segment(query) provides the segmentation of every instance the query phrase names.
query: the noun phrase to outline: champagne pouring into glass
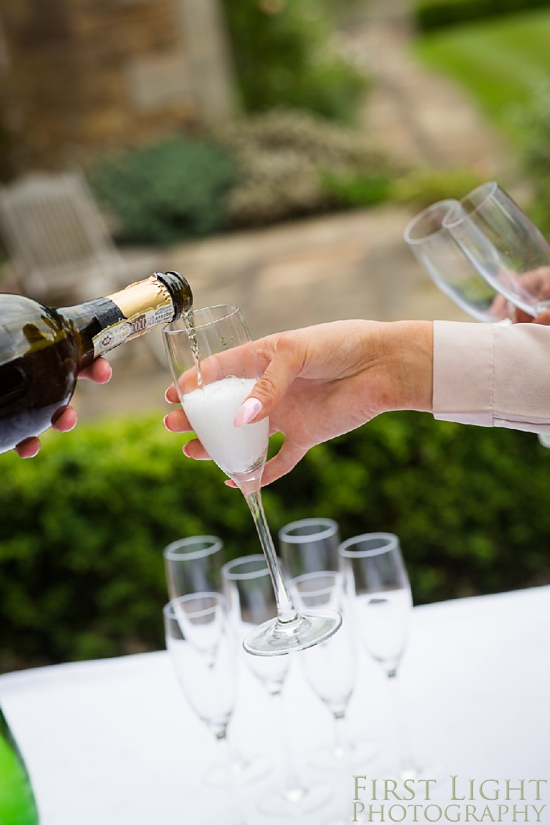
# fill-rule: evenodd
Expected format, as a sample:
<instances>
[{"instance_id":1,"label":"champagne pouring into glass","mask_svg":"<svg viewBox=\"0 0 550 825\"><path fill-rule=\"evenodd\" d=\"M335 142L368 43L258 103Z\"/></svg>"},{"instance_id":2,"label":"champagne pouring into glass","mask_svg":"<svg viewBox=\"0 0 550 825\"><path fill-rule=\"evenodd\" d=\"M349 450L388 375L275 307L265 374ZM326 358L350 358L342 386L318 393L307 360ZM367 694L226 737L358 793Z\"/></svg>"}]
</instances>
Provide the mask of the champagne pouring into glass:
<instances>
[{"instance_id":1,"label":"champagne pouring into glass","mask_svg":"<svg viewBox=\"0 0 550 825\"><path fill-rule=\"evenodd\" d=\"M266 460L269 434L269 423L267 419L237 428L233 423L238 410L262 374L254 346L239 308L235 306L217 306L194 311L192 323L189 314L165 326L163 332L171 370L183 409L198 438L212 459L239 487L250 509L268 566L277 602L277 618L264 623L250 632L243 643L247 652L260 656L280 655L304 649L329 638L341 625L341 615L329 610L317 610L299 614L291 599L283 579L262 504L261 479Z\"/></svg>"}]
</instances>

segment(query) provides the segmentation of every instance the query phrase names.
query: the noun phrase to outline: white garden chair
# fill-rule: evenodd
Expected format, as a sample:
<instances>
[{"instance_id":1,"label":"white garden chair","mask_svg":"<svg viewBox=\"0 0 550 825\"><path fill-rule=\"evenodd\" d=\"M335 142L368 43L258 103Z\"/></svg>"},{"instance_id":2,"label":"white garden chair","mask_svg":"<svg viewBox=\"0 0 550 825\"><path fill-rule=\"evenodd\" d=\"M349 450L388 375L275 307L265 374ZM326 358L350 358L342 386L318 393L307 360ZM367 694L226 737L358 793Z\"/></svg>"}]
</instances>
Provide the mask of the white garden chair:
<instances>
[{"instance_id":1,"label":"white garden chair","mask_svg":"<svg viewBox=\"0 0 550 825\"><path fill-rule=\"evenodd\" d=\"M113 243L106 225L82 174L78 172L56 173L30 173L9 186L0 189L0 227L13 269L25 294L43 302L55 302L59 298L80 302L112 292L132 281L147 276L152 260L144 261L140 271L130 272L128 265Z\"/></svg>"}]
</instances>

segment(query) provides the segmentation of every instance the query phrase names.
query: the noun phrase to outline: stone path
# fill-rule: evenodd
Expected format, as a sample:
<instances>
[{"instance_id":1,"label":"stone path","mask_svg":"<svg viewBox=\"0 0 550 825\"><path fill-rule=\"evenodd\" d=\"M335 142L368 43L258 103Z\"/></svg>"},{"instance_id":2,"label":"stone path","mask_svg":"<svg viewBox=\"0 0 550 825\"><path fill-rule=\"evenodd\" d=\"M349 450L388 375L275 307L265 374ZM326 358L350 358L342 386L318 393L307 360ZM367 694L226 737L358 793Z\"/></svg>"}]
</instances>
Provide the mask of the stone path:
<instances>
[{"instance_id":1,"label":"stone path","mask_svg":"<svg viewBox=\"0 0 550 825\"><path fill-rule=\"evenodd\" d=\"M178 269L188 277L194 292L197 307L219 303L239 303L254 336L340 318L365 317L391 321L404 318L466 320L462 312L437 290L415 262L402 239L404 228L414 212L402 207L385 206L376 209L343 213L183 244L166 250L158 268ZM367 65L378 81L362 113L364 126L375 139L398 156L434 166L475 165L489 179L510 173L510 164L502 143L455 85L416 64L409 51L410 33L404 18L403 0L371 0L368 17L341 38L343 46L359 61ZM115 379L106 387L93 387L85 382L74 400L81 417L165 406L163 394L169 376L142 340L130 344L115 365ZM155 339L162 358L160 335Z\"/></svg>"}]
</instances>

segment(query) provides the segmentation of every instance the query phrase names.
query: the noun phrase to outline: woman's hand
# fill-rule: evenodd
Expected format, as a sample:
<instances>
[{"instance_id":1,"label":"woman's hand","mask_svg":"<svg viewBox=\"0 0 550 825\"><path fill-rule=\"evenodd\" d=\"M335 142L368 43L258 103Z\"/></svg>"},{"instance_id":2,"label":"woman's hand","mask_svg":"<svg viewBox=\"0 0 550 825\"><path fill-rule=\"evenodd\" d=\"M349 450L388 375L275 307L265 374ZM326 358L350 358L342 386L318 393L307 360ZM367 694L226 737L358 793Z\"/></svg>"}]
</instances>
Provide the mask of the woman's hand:
<instances>
[{"instance_id":1,"label":"woman's hand","mask_svg":"<svg viewBox=\"0 0 550 825\"><path fill-rule=\"evenodd\" d=\"M262 484L268 484L290 471L312 446L354 429L382 412L401 409L432 410L433 331L431 322L401 322L385 323L358 320L336 322L268 336L254 343L263 375L235 417L235 427L270 416L270 431L284 433L285 441L279 453L266 464ZM165 421L166 428L177 433L192 429L182 409L167 414ZM199 441L193 440L184 446L185 455L197 459L209 458ZM178 402L177 390L172 384L166 395L168 402Z\"/></svg>"},{"instance_id":2,"label":"woman's hand","mask_svg":"<svg viewBox=\"0 0 550 825\"><path fill-rule=\"evenodd\" d=\"M102 384L110 380L112 372L110 365L104 358L99 358L86 368L79 374L79 378L85 378L91 380L95 383ZM67 405L60 414L52 423L52 427L60 432L66 432L72 430L75 426L77 422L77 415L75 410L71 407ZM38 437L31 437L19 443L15 448L16 451L21 458L32 458L38 454L40 447L40 441Z\"/></svg>"}]
</instances>

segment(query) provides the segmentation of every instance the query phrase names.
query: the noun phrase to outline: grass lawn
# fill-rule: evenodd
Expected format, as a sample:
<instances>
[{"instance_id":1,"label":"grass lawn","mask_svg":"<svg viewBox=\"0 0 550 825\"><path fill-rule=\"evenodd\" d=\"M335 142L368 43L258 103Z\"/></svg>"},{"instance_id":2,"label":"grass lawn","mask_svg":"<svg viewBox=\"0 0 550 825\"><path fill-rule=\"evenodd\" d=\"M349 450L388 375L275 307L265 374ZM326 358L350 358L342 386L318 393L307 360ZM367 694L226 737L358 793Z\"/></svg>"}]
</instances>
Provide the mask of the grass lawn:
<instances>
[{"instance_id":1,"label":"grass lawn","mask_svg":"<svg viewBox=\"0 0 550 825\"><path fill-rule=\"evenodd\" d=\"M522 130L517 117L518 109L529 104L540 92L542 83L550 87L550 9L504 16L477 23L456 26L423 37L415 46L416 53L426 64L450 75L464 86L478 102L482 109L514 140L522 143Z\"/></svg>"}]
</instances>

